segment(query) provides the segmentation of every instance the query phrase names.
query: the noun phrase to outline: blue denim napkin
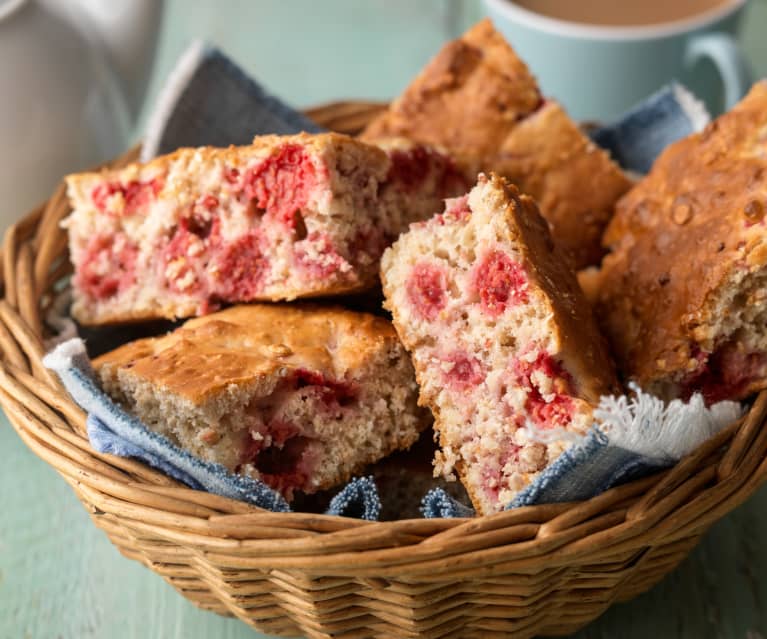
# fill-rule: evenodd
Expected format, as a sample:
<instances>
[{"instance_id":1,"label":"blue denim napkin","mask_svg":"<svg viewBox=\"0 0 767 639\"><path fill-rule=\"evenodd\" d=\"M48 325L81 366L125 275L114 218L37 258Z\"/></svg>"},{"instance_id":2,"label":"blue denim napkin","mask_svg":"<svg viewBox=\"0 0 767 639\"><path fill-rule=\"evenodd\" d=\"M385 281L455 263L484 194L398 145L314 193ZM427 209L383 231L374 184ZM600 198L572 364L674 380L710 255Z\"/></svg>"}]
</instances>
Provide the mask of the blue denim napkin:
<instances>
[{"instance_id":1,"label":"blue denim napkin","mask_svg":"<svg viewBox=\"0 0 767 639\"><path fill-rule=\"evenodd\" d=\"M141 160L146 161L156 156L171 152L181 147L249 145L257 134L290 134L302 131L317 132L323 130L302 114L294 110L266 91L221 51L202 42L195 42L184 53L167 79L149 118L142 144Z\"/></svg>"},{"instance_id":2,"label":"blue denim napkin","mask_svg":"<svg viewBox=\"0 0 767 639\"><path fill-rule=\"evenodd\" d=\"M643 174L649 171L656 157L671 143L700 131L708 124L710 118L703 103L681 84L673 83L647 98L627 112L616 121L592 131L590 135L595 143L609 151L614 160L626 170Z\"/></svg>"},{"instance_id":3,"label":"blue denim napkin","mask_svg":"<svg viewBox=\"0 0 767 639\"><path fill-rule=\"evenodd\" d=\"M281 495L259 480L232 473L221 465L201 460L175 445L165 437L149 429L139 420L114 403L98 386L83 341L77 337L62 343L44 357L43 364L57 373L70 395L88 413L87 428L90 443L97 451L125 457L137 458L193 488L244 501L273 512L288 512L291 508ZM374 520L379 517L381 506L375 485L371 478L364 477L352 480L331 501L326 514L340 515Z\"/></svg>"},{"instance_id":4,"label":"blue denim napkin","mask_svg":"<svg viewBox=\"0 0 767 639\"><path fill-rule=\"evenodd\" d=\"M723 401L706 408L702 395L694 394L688 402L674 400L668 403L640 390L636 385L630 385L631 396L603 397L594 415L596 423L584 437L573 439L570 446L527 487L516 496L509 508L538 504L581 500L590 498L620 484L671 466L702 443L740 417L744 408L737 402ZM467 517L466 507L452 499L440 488L429 491L422 501L421 509L425 517ZM557 431L546 431L546 439L555 439L566 434Z\"/></svg>"}]
</instances>

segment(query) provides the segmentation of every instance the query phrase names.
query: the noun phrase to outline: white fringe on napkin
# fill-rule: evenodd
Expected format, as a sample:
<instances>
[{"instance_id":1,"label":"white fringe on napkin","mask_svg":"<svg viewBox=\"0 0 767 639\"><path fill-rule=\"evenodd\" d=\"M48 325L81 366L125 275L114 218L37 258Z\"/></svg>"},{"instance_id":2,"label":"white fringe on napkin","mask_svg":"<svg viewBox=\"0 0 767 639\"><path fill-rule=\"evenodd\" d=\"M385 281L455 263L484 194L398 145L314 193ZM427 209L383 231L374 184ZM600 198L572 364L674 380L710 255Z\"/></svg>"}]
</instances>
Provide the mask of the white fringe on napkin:
<instances>
[{"instance_id":1,"label":"white fringe on napkin","mask_svg":"<svg viewBox=\"0 0 767 639\"><path fill-rule=\"evenodd\" d=\"M635 383L629 383L631 395L602 397L594 415L600 429L609 439L610 445L617 446L644 456L661 459L678 460L740 417L745 410L737 401L723 401L706 408L702 395L695 393L687 403L676 398L667 404L662 400L641 390Z\"/></svg>"},{"instance_id":2,"label":"white fringe on napkin","mask_svg":"<svg viewBox=\"0 0 767 639\"><path fill-rule=\"evenodd\" d=\"M671 86L673 93L680 105L686 113L690 120L693 129L697 132L701 131L711 122L711 117L703 101L697 98L691 91L681 84L674 82Z\"/></svg>"}]
</instances>

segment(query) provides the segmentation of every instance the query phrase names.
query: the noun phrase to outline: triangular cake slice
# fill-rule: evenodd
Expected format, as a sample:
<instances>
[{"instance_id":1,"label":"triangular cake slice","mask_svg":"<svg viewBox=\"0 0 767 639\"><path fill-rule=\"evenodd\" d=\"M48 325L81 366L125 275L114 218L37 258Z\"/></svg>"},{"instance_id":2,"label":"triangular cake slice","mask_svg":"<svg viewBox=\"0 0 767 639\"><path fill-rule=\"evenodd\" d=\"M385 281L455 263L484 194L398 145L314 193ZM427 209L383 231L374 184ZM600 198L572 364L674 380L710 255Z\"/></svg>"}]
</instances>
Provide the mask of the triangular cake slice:
<instances>
[{"instance_id":1,"label":"triangular cake slice","mask_svg":"<svg viewBox=\"0 0 767 639\"><path fill-rule=\"evenodd\" d=\"M420 386L420 401L432 410L442 450L437 455L436 470L447 475L457 471L479 513L486 514L501 510L564 450L572 435L585 433L592 424L592 412L602 395L616 392L617 383L607 350L571 268L560 253L533 201L498 176L481 176L469 195L448 201L445 211L427 222L415 224L382 257L382 278L387 308L392 311L398 335L412 356Z\"/></svg>"}]
</instances>

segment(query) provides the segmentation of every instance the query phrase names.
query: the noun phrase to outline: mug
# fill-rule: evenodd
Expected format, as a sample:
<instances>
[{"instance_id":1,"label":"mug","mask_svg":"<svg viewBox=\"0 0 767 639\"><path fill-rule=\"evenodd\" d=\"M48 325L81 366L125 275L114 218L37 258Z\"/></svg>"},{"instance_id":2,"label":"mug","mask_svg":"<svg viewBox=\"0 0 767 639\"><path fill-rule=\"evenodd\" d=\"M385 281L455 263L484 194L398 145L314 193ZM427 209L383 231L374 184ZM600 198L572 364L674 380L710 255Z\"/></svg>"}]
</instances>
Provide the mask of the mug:
<instances>
[{"instance_id":1,"label":"mug","mask_svg":"<svg viewBox=\"0 0 767 639\"><path fill-rule=\"evenodd\" d=\"M752 80L748 64L735 39L747 0L732 0L717 8L682 20L660 24L625 27L580 24L543 16L514 4L508 0L484 0L486 10L495 25L537 77L544 93L560 101L574 119L582 121L610 121L667 83L677 79L703 100L712 116L730 108L747 92Z\"/></svg>"}]
</instances>

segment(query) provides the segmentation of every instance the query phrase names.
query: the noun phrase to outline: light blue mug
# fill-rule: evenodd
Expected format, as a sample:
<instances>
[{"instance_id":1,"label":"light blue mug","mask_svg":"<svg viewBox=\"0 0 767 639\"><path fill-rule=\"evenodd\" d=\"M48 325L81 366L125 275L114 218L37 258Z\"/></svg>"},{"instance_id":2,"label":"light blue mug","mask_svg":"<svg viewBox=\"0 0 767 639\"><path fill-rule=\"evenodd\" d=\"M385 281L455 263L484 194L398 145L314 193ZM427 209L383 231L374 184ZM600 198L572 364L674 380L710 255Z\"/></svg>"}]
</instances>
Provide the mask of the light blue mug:
<instances>
[{"instance_id":1,"label":"light blue mug","mask_svg":"<svg viewBox=\"0 0 767 639\"><path fill-rule=\"evenodd\" d=\"M749 88L752 80L748 65L735 39L747 0L731 0L714 9L687 19L657 25L622 27L580 24L551 18L520 7L509 0L484 0L486 10L496 27L508 40L537 77L544 93L560 101L575 119L583 121L609 121L671 80L680 80L703 100L711 113L715 115L735 104Z\"/></svg>"}]
</instances>

